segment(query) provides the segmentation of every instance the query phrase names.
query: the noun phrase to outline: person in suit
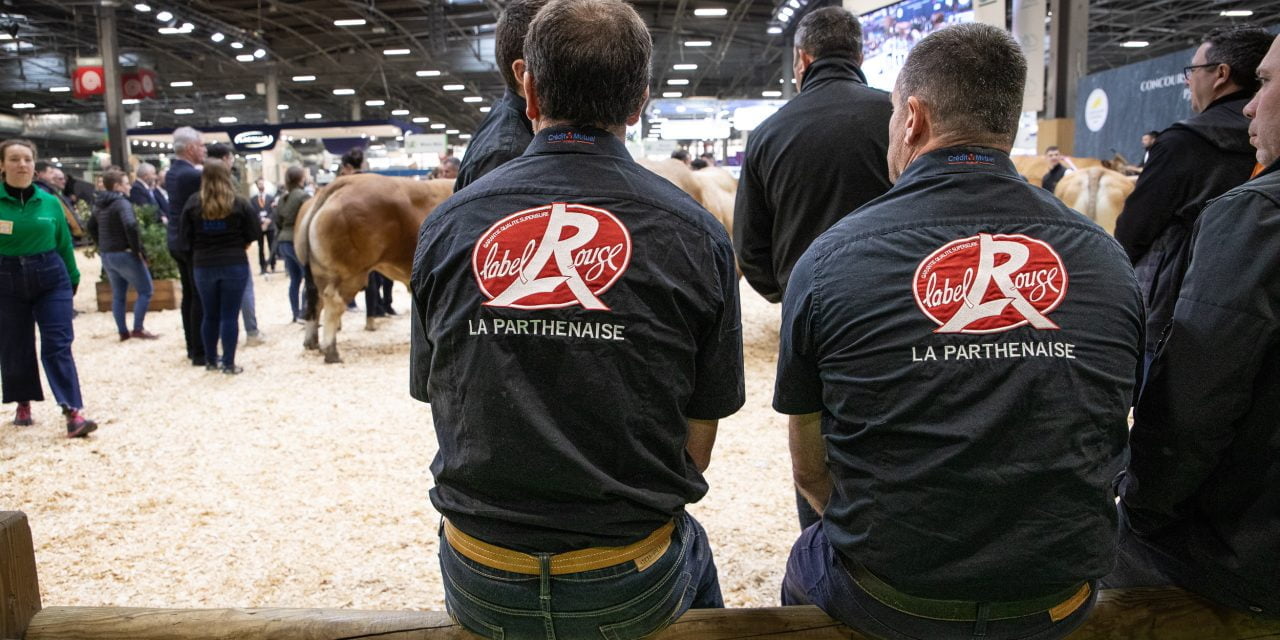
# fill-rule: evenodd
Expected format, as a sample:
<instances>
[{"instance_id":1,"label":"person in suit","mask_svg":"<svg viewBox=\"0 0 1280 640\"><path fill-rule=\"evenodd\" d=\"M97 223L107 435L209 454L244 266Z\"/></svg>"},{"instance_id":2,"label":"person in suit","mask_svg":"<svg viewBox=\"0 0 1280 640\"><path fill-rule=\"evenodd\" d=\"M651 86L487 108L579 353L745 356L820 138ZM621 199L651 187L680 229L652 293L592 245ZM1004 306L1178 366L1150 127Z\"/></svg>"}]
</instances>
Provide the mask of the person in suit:
<instances>
[{"instance_id":1,"label":"person in suit","mask_svg":"<svg viewBox=\"0 0 1280 640\"><path fill-rule=\"evenodd\" d=\"M144 162L139 164L136 173L136 177L129 191L129 201L136 207L147 205L158 207L158 203L153 192L157 177L156 169L153 165Z\"/></svg>"},{"instance_id":2,"label":"person in suit","mask_svg":"<svg viewBox=\"0 0 1280 640\"><path fill-rule=\"evenodd\" d=\"M270 265L270 272L275 272L277 262L276 255L277 229L272 217L272 210L274 206L274 196L266 192L266 186L264 178L260 177L255 182L255 191L250 200L251 208L260 220L262 233L258 240L258 254L261 274L265 275Z\"/></svg>"}]
</instances>

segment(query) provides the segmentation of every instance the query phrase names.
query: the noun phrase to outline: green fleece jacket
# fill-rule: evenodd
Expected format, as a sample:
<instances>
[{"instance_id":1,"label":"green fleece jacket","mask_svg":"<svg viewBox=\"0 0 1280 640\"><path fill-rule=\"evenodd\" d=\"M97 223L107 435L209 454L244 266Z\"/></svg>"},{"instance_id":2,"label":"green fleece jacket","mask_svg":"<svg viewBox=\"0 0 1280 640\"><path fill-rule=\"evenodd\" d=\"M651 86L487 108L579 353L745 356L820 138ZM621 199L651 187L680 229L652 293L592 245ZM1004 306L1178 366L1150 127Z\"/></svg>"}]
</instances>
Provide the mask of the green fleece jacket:
<instances>
[{"instance_id":1,"label":"green fleece jacket","mask_svg":"<svg viewBox=\"0 0 1280 640\"><path fill-rule=\"evenodd\" d=\"M0 191L0 256L19 256L32 255L55 249L66 265L72 286L78 286L80 275L76 263L71 234L60 202L53 196L36 187L15 197L15 189L6 184Z\"/></svg>"}]
</instances>

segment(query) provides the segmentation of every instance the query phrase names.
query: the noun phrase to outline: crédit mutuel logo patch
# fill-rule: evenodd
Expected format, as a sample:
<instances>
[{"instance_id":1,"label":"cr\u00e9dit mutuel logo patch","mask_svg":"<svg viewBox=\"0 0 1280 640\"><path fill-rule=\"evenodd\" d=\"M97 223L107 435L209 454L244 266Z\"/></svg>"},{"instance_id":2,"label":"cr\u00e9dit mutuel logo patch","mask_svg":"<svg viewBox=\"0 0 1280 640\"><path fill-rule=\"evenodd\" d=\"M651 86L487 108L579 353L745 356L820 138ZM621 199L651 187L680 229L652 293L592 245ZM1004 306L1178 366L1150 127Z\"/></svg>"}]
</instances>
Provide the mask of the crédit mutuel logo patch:
<instances>
[{"instance_id":1,"label":"cr\u00e9dit mutuel logo patch","mask_svg":"<svg viewBox=\"0 0 1280 640\"><path fill-rule=\"evenodd\" d=\"M480 236L473 251L472 262L473 272L484 295L490 299L485 306L525 309L546 309L579 305L590 310L606 310L610 309L599 297L614 284L628 267L631 256L631 237L624 225L608 210L578 204L554 203L511 214L498 221Z\"/></svg>"},{"instance_id":2,"label":"cr\u00e9dit mutuel logo patch","mask_svg":"<svg viewBox=\"0 0 1280 640\"><path fill-rule=\"evenodd\" d=\"M1047 330L1060 328L1047 317L1063 300L1067 289L1068 277L1061 258L1048 243L1023 235L982 234L947 243L924 259L917 268L913 282L913 292L919 309L940 327L934 333L986 334L1006 331L1028 324L1037 329Z\"/></svg>"}]
</instances>

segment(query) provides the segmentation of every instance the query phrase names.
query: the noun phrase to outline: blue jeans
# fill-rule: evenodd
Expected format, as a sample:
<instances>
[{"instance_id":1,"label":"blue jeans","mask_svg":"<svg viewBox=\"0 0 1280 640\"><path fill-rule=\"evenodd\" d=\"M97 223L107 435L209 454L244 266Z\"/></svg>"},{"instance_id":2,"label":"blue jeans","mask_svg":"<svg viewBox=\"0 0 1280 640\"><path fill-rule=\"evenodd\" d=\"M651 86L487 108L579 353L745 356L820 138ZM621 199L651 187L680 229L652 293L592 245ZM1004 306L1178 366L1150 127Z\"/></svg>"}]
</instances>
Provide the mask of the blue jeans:
<instances>
[{"instance_id":1,"label":"blue jeans","mask_svg":"<svg viewBox=\"0 0 1280 640\"><path fill-rule=\"evenodd\" d=\"M241 304L243 321L246 333L251 336L258 334L258 327L256 317L256 311L254 295L254 287L252 277L248 278L242 298Z\"/></svg>"},{"instance_id":2,"label":"blue jeans","mask_svg":"<svg viewBox=\"0 0 1280 640\"><path fill-rule=\"evenodd\" d=\"M1072 613L1055 623L1046 612L1015 618L996 620L952 621L923 618L889 607L862 590L854 580L836 550L829 544L820 522L805 529L793 547L788 562L782 586L782 605L814 604L834 618L872 638L888 640L944 640L979 637L990 640L1051 640L1065 637L1085 622L1097 599L1097 588L1092 584L1089 599Z\"/></svg>"},{"instance_id":3,"label":"blue jeans","mask_svg":"<svg viewBox=\"0 0 1280 640\"><path fill-rule=\"evenodd\" d=\"M28 256L0 256L0 385L3 389L3 403L44 401L35 349L35 327L39 326L41 339L40 358L50 387L59 405L72 409L83 409L78 375L71 348L74 337L73 322L72 288L65 264L55 251L50 251Z\"/></svg>"},{"instance_id":4,"label":"blue jeans","mask_svg":"<svg viewBox=\"0 0 1280 640\"><path fill-rule=\"evenodd\" d=\"M289 298L292 320L296 322L300 317L300 286L304 278L303 267L297 256L293 242L280 242L277 246L277 252L283 257L289 278Z\"/></svg>"},{"instance_id":5,"label":"blue jeans","mask_svg":"<svg viewBox=\"0 0 1280 640\"><path fill-rule=\"evenodd\" d=\"M238 317L246 286L249 279L250 270L247 262L243 264L212 267L194 267L193 274L204 314L201 327L201 336L208 364L218 363L217 346L220 338L223 346L222 367L230 368L235 366L235 355L239 331Z\"/></svg>"},{"instance_id":6,"label":"blue jeans","mask_svg":"<svg viewBox=\"0 0 1280 640\"><path fill-rule=\"evenodd\" d=\"M619 640L645 637L667 626L690 608L723 608L717 571L704 530L693 517L683 514L677 517L672 543L660 559L639 572L634 561L591 571L550 576L550 554L538 554L545 558L542 575L518 574L490 568L460 555L440 536L440 559L448 612L465 628L486 638L537 638L569 640L596 638Z\"/></svg>"},{"instance_id":7,"label":"blue jeans","mask_svg":"<svg viewBox=\"0 0 1280 640\"><path fill-rule=\"evenodd\" d=\"M129 286L133 286L138 293L133 312L134 316L133 329L140 332L144 327L144 320L153 292L152 279L146 266L139 257L128 251L100 253L103 267L106 272L112 288L112 313L119 333L123 334L128 332L125 319L127 291Z\"/></svg>"}]
</instances>

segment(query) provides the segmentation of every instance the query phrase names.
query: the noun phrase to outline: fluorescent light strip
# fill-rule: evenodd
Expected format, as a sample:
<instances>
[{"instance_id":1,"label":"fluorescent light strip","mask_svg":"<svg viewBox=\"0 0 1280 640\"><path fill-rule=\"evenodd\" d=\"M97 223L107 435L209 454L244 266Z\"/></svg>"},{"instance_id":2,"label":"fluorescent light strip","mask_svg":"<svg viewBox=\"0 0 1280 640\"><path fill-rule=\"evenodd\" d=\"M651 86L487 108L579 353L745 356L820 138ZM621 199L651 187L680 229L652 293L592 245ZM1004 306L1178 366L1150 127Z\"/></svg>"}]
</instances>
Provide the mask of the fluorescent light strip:
<instances>
[{"instance_id":1,"label":"fluorescent light strip","mask_svg":"<svg viewBox=\"0 0 1280 640\"><path fill-rule=\"evenodd\" d=\"M291 105L285 104L278 104L276 108L279 111L284 111L289 109Z\"/></svg>"},{"instance_id":2,"label":"fluorescent light strip","mask_svg":"<svg viewBox=\"0 0 1280 640\"><path fill-rule=\"evenodd\" d=\"M443 74L438 70L419 70L415 72L417 77L437 77Z\"/></svg>"},{"instance_id":3,"label":"fluorescent light strip","mask_svg":"<svg viewBox=\"0 0 1280 640\"><path fill-rule=\"evenodd\" d=\"M170 83L170 87L176 88L189 87L193 86L193 81L174 81Z\"/></svg>"},{"instance_id":4,"label":"fluorescent light strip","mask_svg":"<svg viewBox=\"0 0 1280 640\"><path fill-rule=\"evenodd\" d=\"M53 93L65 93L71 91L71 87L60 86L58 87L52 87L48 90Z\"/></svg>"},{"instance_id":5,"label":"fluorescent light strip","mask_svg":"<svg viewBox=\"0 0 1280 640\"><path fill-rule=\"evenodd\" d=\"M475 103L482 102L484 98L477 96L469 96L463 98L463 101L467 103Z\"/></svg>"},{"instance_id":6,"label":"fluorescent light strip","mask_svg":"<svg viewBox=\"0 0 1280 640\"><path fill-rule=\"evenodd\" d=\"M383 51L384 56L394 56L409 55L412 51L409 49L388 49Z\"/></svg>"},{"instance_id":7,"label":"fluorescent light strip","mask_svg":"<svg viewBox=\"0 0 1280 640\"><path fill-rule=\"evenodd\" d=\"M234 93L232 94L226 94L224 99L231 101L245 100L247 95L240 93Z\"/></svg>"},{"instance_id":8,"label":"fluorescent light strip","mask_svg":"<svg viewBox=\"0 0 1280 640\"><path fill-rule=\"evenodd\" d=\"M432 129L444 129L448 126L447 125L442 123L434 123L430 125L431 130Z\"/></svg>"},{"instance_id":9,"label":"fluorescent light strip","mask_svg":"<svg viewBox=\"0 0 1280 640\"><path fill-rule=\"evenodd\" d=\"M782 91L762 91L762 97L771 98L776 98L782 96Z\"/></svg>"},{"instance_id":10,"label":"fluorescent light strip","mask_svg":"<svg viewBox=\"0 0 1280 640\"><path fill-rule=\"evenodd\" d=\"M296 76L292 76L292 80L296 82L310 82L316 80L316 76L312 75L300 75Z\"/></svg>"},{"instance_id":11,"label":"fluorescent light strip","mask_svg":"<svg viewBox=\"0 0 1280 640\"><path fill-rule=\"evenodd\" d=\"M356 90L348 88L339 88L332 91L333 94L339 96L354 95Z\"/></svg>"},{"instance_id":12,"label":"fluorescent light strip","mask_svg":"<svg viewBox=\"0 0 1280 640\"><path fill-rule=\"evenodd\" d=\"M424 123L429 122L430 118L425 116L416 117L412 118L412 122L417 123Z\"/></svg>"},{"instance_id":13,"label":"fluorescent light strip","mask_svg":"<svg viewBox=\"0 0 1280 640\"><path fill-rule=\"evenodd\" d=\"M35 103L15 103L11 105L13 109L30 109L35 108Z\"/></svg>"},{"instance_id":14,"label":"fluorescent light strip","mask_svg":"<svg viewBox=\"0 0 1280 640\"><path fill-rule=\"evenodd\" d=\"M456 135L460 133L460 131L456 129L447 129L444 133L451 135Z\"/></svg>"},{"instance_id":15,"label":"fluorescent light strip","mask_svg":"<svg viewBox=\"0 0 1280 640\"><path fill-rule=\"evenodd\" d=\"M679 78L667 79L667 84L671 86L684 86L688 85L690 81L687 79Z\"/></svg>"},{"instance_id":16,"label":"fluorescent light strip","mask_svg":"<svg viewBox=\"0 0 1280 640\"><path fill-rule=\"evenodd\" d=\"M304 119L318 119L322 118L322 114L318 113L308 113L304 115Z\"/></svg>"},{"instance_id":17,"label":"fluorescent light strip","mask_svg":"<svg viewBox=\"0 0 1280 640\"><path fill-rule=\"evenodd\" d=\"M465 85L461 84L447 84L442 86L442 89L446 91L460 91L466 89Z\"/></svg>"},{"instance_id":18,"label":"fluorescent light strip","mask_svg":"<svg viewBox=\"0 0 1280 640\"><path fill-rule=\"evenodd\" d=\"M177 108L172 111L176 115L190 115L194 113L194 110L189 108Z\"/></svg>"},{"instance_id":19,"label":"fluorescent light strip","mask_svg":"<svg viewBox=\"0 0 1280 640\"><path fill-rule=\"evenodd\" d=\"M672 68L678 71L697 70L698 65L693 63L682 63L680 64L674 64Z\"/></svg>"},{"instance_id":20,"label":"fluorescent light strip","mask_svg":"<svg viewBox=\"0 0 1280 640\"><path fill-rule=\"evenodd\" d=\"M363 103L367 106L376 107L384 106L386 101L378 99L373 100L367 100Z\"/></svg>"},{"instance_id":21,"label":"fluorescent light strip","mask_svg":"<svg viewBox=\"0 0 1280 640\"><path fill-rule=\"evenodd\" d=\"M233 116L224 116L219 118L219 122L224 124L228 124L237 122L237 118Z\"/></svg>"},{"instance_id":22,"label":"fluorescent light strip","mask_svg":"<svg viewBox=\"0 0 1280 640\"><path fill-rule=\"evenodd\" d=\"M256 58L251 54L241 54L236 56L236 60L240 62L253 62Z\"/></svg>"},{"instance_id":23,"label":"fluorescent light strip","mask_svg":"<svg viewBox=\"0 0 1280 640\"><path fill-rule=\"evenodd\" d=\"M682 92L676 91L671 91L667 92L663 92L661 97L668 98L679 98L683 96Z\"/></svg>"},{"instance_id":24,"label":"fluorescent light strip","mask_svg":"<svg viewBox=\"0 0 1280 640\"><path fill-rule=\"evenodd\" d=\"M138 3L134 5L135 11L142 13L147 13L151 11L151 7L143 3Z\"/></svg>"},{"instance_id":25,"label":"fluorescent light strip","mask_svg":"<svg viewBox=\"0 0 1280 640\"><path fill-rule=\"evenodd\" d=\"M340 19L333 22L334 26L345 27L363 26L368 22L364 19Z\"/></svg>"},{"instance_id":26,"label":"fluorescent light strip","mask_svg":"<svg viewBox=\"0 0 1280 640\"><path fill-rule=\"evenodd\" d=\"M712 41L706 40L691 40L684 42L684 46L689 47L709 47L713 45Z\"/></svg>"},{"instance_id":27,"label":"fluorescent light strip","mask_svg":"<svg viewBox=\"0 0 1280 640\"><path fill-rule=\"evenodd\" d=\"M493 109L489 106L484 106L479 108L480 113L488 113Z\"/></svg>"},{"instance_id":28,"label":"fluorescent light strip","mask_svg":"<svg viewBox=\"0 0 1280 640\"><path fill-rule=\"evenodd\" d=\"M728 11L726 8L701 8L694 10L694 15L700 17L723 17L727 15Z\"/></svg>"}]
</instances>

